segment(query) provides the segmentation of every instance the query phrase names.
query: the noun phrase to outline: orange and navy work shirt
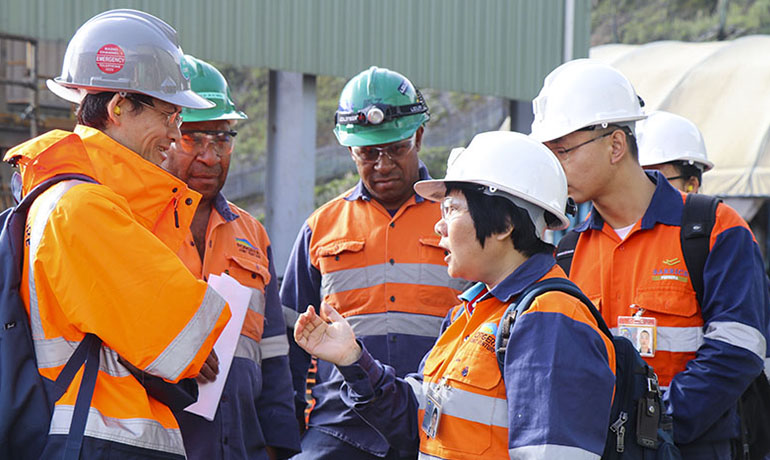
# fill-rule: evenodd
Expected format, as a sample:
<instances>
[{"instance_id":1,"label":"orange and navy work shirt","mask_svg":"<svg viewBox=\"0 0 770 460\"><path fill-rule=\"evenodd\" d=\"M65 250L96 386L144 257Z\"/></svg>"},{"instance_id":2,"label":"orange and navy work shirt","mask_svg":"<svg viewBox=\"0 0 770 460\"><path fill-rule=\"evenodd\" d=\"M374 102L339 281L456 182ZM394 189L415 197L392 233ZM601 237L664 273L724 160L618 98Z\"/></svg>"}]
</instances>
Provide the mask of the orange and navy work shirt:
<instances>
[{"instance_id":1,"label":"orange and navy work shirt","mask_svg":"<svg viewBox=\"0 0 770 460\"><path fill-rule=\"evenodd\" d=\"M343 400L392 441L412 445L419 441L420 459L485 459L494 458L531 459L599 459L604 447L614 389L615 351L611 340L601 332L589 310L577 299L561 292L547 292L537 297L529 309L516 320L505 355L504 377L500 371L495 350L495 339L500 320L508 305L528 287L542 279L566 276L549 254L535 254L490 291L480 282L461 295L463 303L446 316L442 334L423 361L419 372L402 380L366 352L355 365L339 368L345 377ZM420 429L428 398L439 401L440 413L435 436L429 437Z\"/></svg>"},{"instance_id":2,"label":"orange and navy work shirt","mask_svg":"<svg viewBox=\"0 0 770 460\"><path fill-rule=\"evenodd\" d=\"M30 313L30 322L39 372L54 381L86 332L95 334L103 341L100 366L86 426L83 458L98 458L105 449L120 449L128 455L185 455L177 422L168 407L149 397L145 389L118 360L118 355L147 372L172 382L196 376L231 314L223 298L188 271L176 255L192 218L199 196L180 181L97 130L79 125L73 133L54 130L10 150L4 160L18 161L25 193L47 178L64 173L80 173L94 178L99 184L73 180L60 182L43 193L32 205L28 218L21 295ZM68 432L80 381L79 373L66 393L54 406L44 458L60 453L63 438Z\"/></svg>"},{"instance_id":3,"label":"orange and navy work shirt","mask_svg":"<svg viewBox=\"0 0 770 460\"><path fill-rule=\"evenodd\" d=\"M220 193L214 199L206 233L203 261L190 231L178 253L185 264L196 277L205 280L212 274L227 274L252 291L251 298L223 394L214 420L210 423L195 415L184 413L178 416L186 448L190 457L211 459L238 458L253 458L261 455L267 445L283 449L287 452L299 452L299 437L296 426L288 363L289 346L280 302L270 242L266 231L260 222L245 211L230 202Z\"/></svg>"},{"instance_id":4,"label":"orange and navy work shirt","mask_svg":"<svg viewBox=\"0 0 770 460\"><path fill-rule=\"evenodd\" d=\"M657 171L646 173L656 186L649 208L623 241L594 209L588 219L575 230L581 232L574 254L569 276L598 307L607 324L618 334L618 317L637 315L656 319L655 357L644 357L659 376L661 385L667 388L664 397L674 418L676 442L691 443L706 433L710 442L736 437L738 425L734 409L739 396L753 379L762 372L766 350L765 326L768 301L764 269L759 249L745 221L731 208L723 203L718 206L703 275L704 284L703 305L698 303L684 259L680 241L680 227L686 195L672 187Z\"/></svg>"},{"instance_id":5,"label":"orange and navy work shirt","mask_svg":"<svg viewBox=\"0 0 770 460\"><path fill-rule=\"evenodd\" d=\"M310 216L300 231L287 267L280 291L288 326L292 328L298 312L304 312L308 305L319 306L322 299L338 310L350 323L358 338L363 341L375 357L393 367L400 377L417 370L421 357L432 345L439 333L442 320L448 310L455 305L464 281L449 278L444 260L446 252L438 246L439 238L434 231L434 225L440 218L439 204L414 195L392 215L369 194L361 181L354 189L322 206ZM333 365L319 360L316 385L312 389L316 405L310 416L310 425L323 427L324 432L351 442L373 454L385 455L389 447L388 443L340 401L338 392L342 377ZM292 343L290 359L298 415L305 407L305 380L311 356ZM427 169L421 164L420 179L428 178Z\"/></svg>"}]
</instances>

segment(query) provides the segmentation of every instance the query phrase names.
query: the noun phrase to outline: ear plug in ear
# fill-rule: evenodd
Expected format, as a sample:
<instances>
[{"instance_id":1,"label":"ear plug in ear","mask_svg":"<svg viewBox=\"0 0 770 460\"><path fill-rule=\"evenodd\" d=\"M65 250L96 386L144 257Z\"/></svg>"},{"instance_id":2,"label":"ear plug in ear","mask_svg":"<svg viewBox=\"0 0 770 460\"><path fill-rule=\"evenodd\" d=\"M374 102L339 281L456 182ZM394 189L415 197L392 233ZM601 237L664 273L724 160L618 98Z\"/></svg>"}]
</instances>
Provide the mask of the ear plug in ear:
<instances>
[{"instance_id":1,"label":"ear plug in ear","mask_svg":"<svg viewBox=\"0 0 770 460\"><path fill-rule=\"evenodd\" d=\"M114 109L114 114L116 115L120 115L121 113L120 107L119 106L115 106Z\"/></svg>"}]
</instances>

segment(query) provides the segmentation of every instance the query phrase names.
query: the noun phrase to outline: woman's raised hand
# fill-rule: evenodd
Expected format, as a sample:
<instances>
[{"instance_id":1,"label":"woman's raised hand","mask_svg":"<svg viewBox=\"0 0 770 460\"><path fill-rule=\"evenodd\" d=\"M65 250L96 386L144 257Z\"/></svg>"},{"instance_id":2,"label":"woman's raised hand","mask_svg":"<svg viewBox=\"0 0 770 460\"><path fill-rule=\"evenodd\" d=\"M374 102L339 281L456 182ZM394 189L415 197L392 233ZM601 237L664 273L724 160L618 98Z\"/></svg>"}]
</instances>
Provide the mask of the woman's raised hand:
<instances>
[{"instance_id":1,"label":"woman's raised hand","mask_svg":"<svg viewBox=\"0 0 770 460\"><path fill-rule=\"evenodd\" d=\"M308 306L306 312L300 315L295 324L294 331L294 337L297 344L310 354L333 364L343 366L353 364L360 358L361 349L357 342L351 326L336 310L325 302L322 302L319 316L312 305Z\"/></svg>"}]
</instances>

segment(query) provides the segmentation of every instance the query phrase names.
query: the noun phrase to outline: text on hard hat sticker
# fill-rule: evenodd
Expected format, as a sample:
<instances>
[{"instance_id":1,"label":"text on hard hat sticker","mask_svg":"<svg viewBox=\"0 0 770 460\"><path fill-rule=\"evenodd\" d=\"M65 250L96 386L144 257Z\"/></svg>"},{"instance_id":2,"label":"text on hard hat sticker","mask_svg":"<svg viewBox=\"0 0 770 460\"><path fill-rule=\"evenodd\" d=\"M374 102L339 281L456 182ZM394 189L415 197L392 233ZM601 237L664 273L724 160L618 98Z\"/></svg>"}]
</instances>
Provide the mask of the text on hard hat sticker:
<instances>
[{"instance_id":1,"label":"text on hard hat sticker","mask_svg":"<svg viewBox=\"0 0 770 460\"><path fill-rule=\"evenodd\" d=\"M112 44L108 44L101 47L96 54L96 64L101 71L108 74L112 74L121 70L125 63L125 55L123 51L119 46Z\"/></svg>"}]
</instances>

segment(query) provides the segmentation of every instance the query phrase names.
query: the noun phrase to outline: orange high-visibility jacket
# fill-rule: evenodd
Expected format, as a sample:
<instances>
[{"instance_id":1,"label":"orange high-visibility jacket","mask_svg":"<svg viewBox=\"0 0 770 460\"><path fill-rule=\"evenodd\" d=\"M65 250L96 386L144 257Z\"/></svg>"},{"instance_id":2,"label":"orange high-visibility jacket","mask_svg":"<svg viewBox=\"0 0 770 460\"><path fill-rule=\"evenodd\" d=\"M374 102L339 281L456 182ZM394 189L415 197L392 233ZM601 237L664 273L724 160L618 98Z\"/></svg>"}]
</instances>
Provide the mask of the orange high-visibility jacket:
<instances>
[{"instance_id":1,"label":"orange high-visibility jacket","mask_svg":"<svg viewBox=\"0 0 770 460\"><path fill-rule=\"evenodd\" d=\"M119 444L122 452L185 454L178 426L169 408L149 397L139 382L117 361L118 355L147 372L173 382L197 375L231 314L223 298L188 271L176 255L192 219L200 195L188 189L185 184L97 130L79 125L73 133L55 130L11 149L4 159L17 161L23 177L24 193L42 181L60 173L81 173L96 179L99 184L68 180L51 187L35 201L28 216L21 295L28 309L40 374L54 380L86 332L95 334L103 340L99 371L85 431L84 457L92 445ZM54 409L50 427L49 446L60 435L67 434L80 380L81 371Z\"/></svg>"}]
</instances>

